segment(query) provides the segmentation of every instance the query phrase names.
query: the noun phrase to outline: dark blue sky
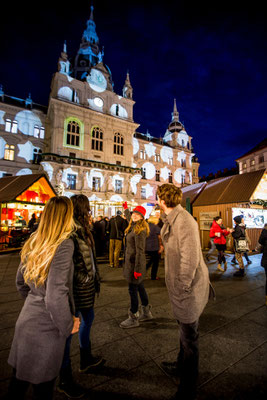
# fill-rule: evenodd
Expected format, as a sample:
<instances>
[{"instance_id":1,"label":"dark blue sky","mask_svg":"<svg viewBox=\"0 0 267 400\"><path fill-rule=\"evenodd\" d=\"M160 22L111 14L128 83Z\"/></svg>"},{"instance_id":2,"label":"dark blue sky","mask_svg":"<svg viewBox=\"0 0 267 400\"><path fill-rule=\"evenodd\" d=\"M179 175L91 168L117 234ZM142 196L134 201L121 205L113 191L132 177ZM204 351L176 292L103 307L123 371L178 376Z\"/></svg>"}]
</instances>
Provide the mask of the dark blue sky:
<instances>
[{"instance_id":1,"label":"dark blue sky","mask_svg":"<svg viewBox=\"0 0 267 400\"><path fill-rule=\"evenodd\" d=\"M187 131L193 138L193 147L201 165L200 176L228 167L235 166L235 159L248 151L267 136L267 79L266 75L267 55L266 49L267 35L265 24L267 16L263 8L263 2L246 3L240 0L219 2L209 1L156 1L151 2L119 0L115 1L94 1L94 19L101 46L105 48L104 62L111 68L115 91L120 95L128 68L134 92L134 120L141 125L138 131L158 137L163 136L170 121L174 98L176 98L180 119ZM60 1L47 1L34 9L27 3L5 5L1 16L0 33L1 48L0 81L6 94L24 98L31 92L33 101L47 105L52 75L57 69L57 62L65 39L69 56L76 55L90 12L91 1L75 1L71 7Z\"/></svg>"}]
</instances>

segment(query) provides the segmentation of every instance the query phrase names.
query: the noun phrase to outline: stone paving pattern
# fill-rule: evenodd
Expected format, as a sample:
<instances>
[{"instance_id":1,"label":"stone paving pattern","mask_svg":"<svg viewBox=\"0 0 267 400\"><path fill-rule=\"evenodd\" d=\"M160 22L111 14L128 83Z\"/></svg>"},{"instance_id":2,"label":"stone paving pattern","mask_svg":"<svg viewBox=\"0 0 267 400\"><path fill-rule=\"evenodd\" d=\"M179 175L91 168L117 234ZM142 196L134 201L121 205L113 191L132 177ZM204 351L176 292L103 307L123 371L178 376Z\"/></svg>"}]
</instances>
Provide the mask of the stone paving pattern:
<instances>
[{"instance_id":1,"label":"stone paving pattern","mask_svg":"<svg viewBox=\"0 0 267 400\"><path fill-rule=\"evenodd\" d=\"M122 275L122 268L111 269L103 259L99 265L102 278L101 292L95 303L95 318L91 335L93 354L102 356L106 361L103 367L93 370L88 374L78 373L79 359L78 334L73 337L71 353L74 378L87 390L84 399L134 400L138 399L169 400L176 392L177 382L165 374L159 364L164 360L175 360L179 347L179 331L177 323L173 317L164 280L164 264L161 260L158 274L161 280L151 281L148 275L145 283L155 320L141 323L139 328L124 330L119 327L119 323L126 318L129 305L129 298L127 284ZM219 399L232 400L267 399L267 311L264 288L265 280L264 270L260 266L261 254L251 255L252 264L245 268L247 272L245 278L233 278L233 272L237 269L229 263L233 255L227 254L228 268L226 273L217 272L215 255L208 265L211 280L216 292L216 301L210 301L200 319L200 369L198 395L198 400ZM7 360L13 336L15 323L23 303L15 288L15 276L19 261L19 253L0 254L0 399L5 397L12 371ZM55 390L55 400L67 399L65 395ZM31 389L27 398L31 400Z\"/></svg>"}]
</instances>

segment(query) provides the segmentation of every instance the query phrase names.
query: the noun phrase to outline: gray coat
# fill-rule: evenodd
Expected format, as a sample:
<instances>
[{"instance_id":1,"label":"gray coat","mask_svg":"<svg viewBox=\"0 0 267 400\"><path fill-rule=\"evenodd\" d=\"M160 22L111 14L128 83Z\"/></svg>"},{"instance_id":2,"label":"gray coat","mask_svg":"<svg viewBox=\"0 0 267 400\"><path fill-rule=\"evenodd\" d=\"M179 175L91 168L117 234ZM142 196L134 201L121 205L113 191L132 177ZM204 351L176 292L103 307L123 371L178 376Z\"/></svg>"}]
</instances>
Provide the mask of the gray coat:
<instances>
[{"instance_id":1,"label":"gray coat","mask_svg":"<svg viewBox=\"0 0 267 400\"><path fill-rule=\"evenodd\" d=\"M161 230L161 236L163 241L165 256L165 278L170 300L175 318L183 323L193 323L198 319L208 301L210 286L208 269L204 261L202 254L198 227L197 223L191 215L179 204L167 215L162 216L164 224Z\"/></svg>"},{"instance_id":2,"label":"gray coat","mask_svg":"<svg viewBox=\"0 0 267 400\"><path fill-rule=\"evenodd\" d=\"M57 378L62 362L66 340L73 328L73 320L74 306L72 294L73 264L72 258L74 249L73 240L67 239L60 244L51 263L47 279L44 285L37 288L32 284L27 285L24 281L23 275L19 266L16 281L17 287L23 297L27 297L16 323L15 332L8 361L11 366L16 369L16 378L37 384Z\"/></svg>"},{"instance_id":3,"label":"gray coat","mask_svg":"<svg viewBox=\"0 0 267 400\"><path fill-rule=\"evenodd\" d=\"M125 240L125 254L123 272L124 276L128 283L132 283L137 284L141 283L145 279L146 273L146 257L145 253L146 239L146 230L141 231L141 233L137 235L133 231L134 223L132 223L132 228L127 234ZM128 209L126 209L125 214L128 221L130 220L130 213ZM138 279L134 279L134 271L142 274Z\"/></svg>"}]
</instances>

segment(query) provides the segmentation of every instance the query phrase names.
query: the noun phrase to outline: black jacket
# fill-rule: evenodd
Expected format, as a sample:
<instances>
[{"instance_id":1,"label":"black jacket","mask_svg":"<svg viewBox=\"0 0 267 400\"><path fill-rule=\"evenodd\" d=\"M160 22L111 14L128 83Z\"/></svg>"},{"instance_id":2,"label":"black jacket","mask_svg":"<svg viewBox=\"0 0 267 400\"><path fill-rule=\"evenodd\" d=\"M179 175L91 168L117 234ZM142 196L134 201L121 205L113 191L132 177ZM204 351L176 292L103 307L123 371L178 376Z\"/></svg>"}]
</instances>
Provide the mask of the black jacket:
<instances>
[{"instance_id":1,"label":"black jacket","mask_svg":"<svg viewBox=\"0 0 267 400\"><path fill-rule=\"evenodd\" d=\"M265 227L262 231L259 239L259 243L263 246L263 253L261 261L261 266L263 267L267 267L267 230Z\"/></svg>"},{"instance_id":2,"label":"black jacket","mask_svg":"<svg viewBox=\"0 0 267 400\"><path fill-rule=\"evenodd\" d=\"M109 225L110 239L118 239L122 240L123 238L124 232L128 225L128 224L127 220L123 218L119 215L115 216L117 217L112 217L109 222ZM117 235L117 232L116 225L117 223L118 233ZM116 224L115 223L116 220Z\"/></svg>"}]
</instances>

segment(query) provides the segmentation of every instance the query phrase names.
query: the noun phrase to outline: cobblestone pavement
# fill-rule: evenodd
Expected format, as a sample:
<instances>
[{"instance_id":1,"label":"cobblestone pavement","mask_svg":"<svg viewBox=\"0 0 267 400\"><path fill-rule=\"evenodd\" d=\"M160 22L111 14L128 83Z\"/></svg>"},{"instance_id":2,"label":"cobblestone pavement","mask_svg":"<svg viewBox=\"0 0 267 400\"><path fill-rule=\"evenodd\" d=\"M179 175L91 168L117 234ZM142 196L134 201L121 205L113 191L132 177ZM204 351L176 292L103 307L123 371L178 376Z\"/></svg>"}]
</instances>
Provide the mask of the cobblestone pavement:
<instances>
[{"instance_id":1,"label":"cobblestone pavement","mask_svg":"<svg viewBox=\"0 0 267 400\"><path fill-rule=\"evenodd\" d=\"M122 268L111 269L103 259L99 266L102 278L101 292L95 303L95 319L92 329L92 338L93 354L102 356L106 361L103 367L94 370L89 374L78 373L79 357L78 335L73 338L71 354L75 379L88 391L83 399L133 400L138 399L168 400L175 394L177 383L166 375L160 367L161 360L175 360L179 346L179 331L177 323L173 318L164 281L164 266L162 261L159 268L159 280L151 281L148 275L145 283L154 316L152 321L141 323L139 328L124 330L119 327L119 323L126 318L129 305L127 285L122 275ZM264 270L260 266L261 255L250 255L252 263L246 267L246 277L234 279L233 274L236 269L230 262L232 255L228 254L228 270L224 273L217 272L215 255L208 265L211 280L216 292L216 301L210 301L200 319L200 370L198 394L198 400L214 399L237 400L254 399L267 399L267 309L265 305L265 294L264 290L265 278ZM16 289L14 282L19 260L18 253L0 255L0 398L4 398L11 375L11 367L6 363L13 336L15 323L23 303ZM55 400L67 398L55 390ZM32 399L29 391L28 399Z\"/></svg>"}]
</instances>

